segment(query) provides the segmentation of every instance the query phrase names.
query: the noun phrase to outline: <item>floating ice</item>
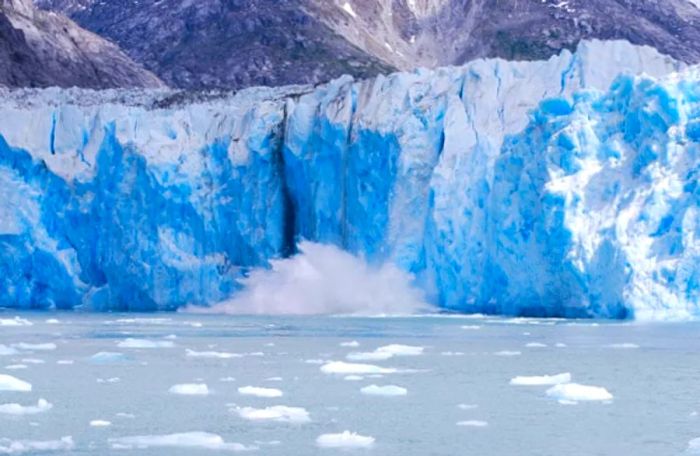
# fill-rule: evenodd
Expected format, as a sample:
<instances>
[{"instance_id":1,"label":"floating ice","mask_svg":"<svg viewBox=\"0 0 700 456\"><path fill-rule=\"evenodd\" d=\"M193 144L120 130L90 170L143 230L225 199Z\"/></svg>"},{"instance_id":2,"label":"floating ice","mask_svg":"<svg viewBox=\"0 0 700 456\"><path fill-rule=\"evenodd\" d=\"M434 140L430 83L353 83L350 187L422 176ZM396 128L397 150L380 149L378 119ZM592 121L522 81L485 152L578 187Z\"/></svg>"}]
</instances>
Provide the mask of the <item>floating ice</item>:
<instances>
[{"instance_id":1,"label":"floating ice","mask_svg":"<svg viewBox=\"0 0 700 456\"><path fill-rule=\"evenodd\" d=\"M56 350L57 347L55 343L38 343L34 344L30 343L24 343L23 342L19 343L11 344L14 348L27 351L49 351Z\"/></svg>"},{"instance_id":2,"label":"floating ice","mask_svg":"<svg viewBox=\"0 0 700 456\"><path fill-rule=\"evenodd\" d=\"M510 380L510 385L528 386L557 385L571 382L571 373L560 373L562 374L538 376L519 376Z\"/></svg>"},{"instance_id":3,"label":"floating ice","mask_svg":"<svg viewBox=\"0 0 700 456\"><path fill-rule=\"evenodd\" d=\"M355 375L349 375L344 377L344 380L349 381L360 381L364 379L364 377L363 376Z\"/></svg>"},{"instance_id":4,"label":"floating ice","mask_svg":"<svg viewBox=\"0 0 700 456\"><path fill-rule=\"evenodd\" d=\"M503 356L507 357L514 356L518 356L522 354L523 353L519 351L503 350L504 351L499 351L494 353L494 355L499 356Z\"/></svg>"},{"instance_id":5,"label":"floating ice","mask_svg":"<svg viewBox=\"0 0 700 456\"><path fill-rule=\"evenodd\" d=\"M479 330L483 327L476 325L462 325L460 328L464 330Z\"/></svg>"},{"instance_id":6,"label":"floating ice","mask_svg":"<svg viewBox=\"0 0 700 456\"><path fill-rule=\"evenodd\" d=\"M45 364L45 362L43 359L29 358L24 358L20 360L22 363L33 364Z\"/></svg>"},{"instance_id":7,"label":"floating ice","mask_svg":"<svg viewBox=\"0 0 700 456\"><path fill-rule=\"evenodd\" d=\"M613 344L609 345L610 348L623 349L636 349L641 347L637 344L633 343L619 343L617 344Z\"/></svg>"},{"instance_id":8,"label":"floating ice","mask_svg":"<svg viewBox=\"0 0 700 456\"><path fill-rule=\"evenodd\" d=\"M113 449L127 450L157 448L177 448L218 450L229 451L245 451L253 449L239 443L231 443L225 442L221 436L204 432L194 431L190 432L161 435L147 435L113 438L108 440Z\"/></svg>"},{"instance_id":9,"label":"floating ice","mask_svg":"<svg viewBox=\"0 0 700 456\"><path fill-rule=\"evenodd\" d=\"M531 342L533 343L527 343L525 346L525 347L530 348L543 348L547 347L547 345L543 343L535 342Z\"/></svg>"},{"instance_id":10,"label":"floating ice","mask_svg":"<svg viewBox=\"0 0 700 456\"><path fill-rule=\"evenodd\" d=\"M361 388L361 393L366 395L383 396L391 397L396 396L403 396L407 395L407 389L405 388L393 385L380 386L376 385L371 385Z\"/></svg>"},{"instance_id":11,"label":"floating ice","mask_svg":"<svg viewBox=\"0 0 700 456\"><path fill-rule=\"evenodd\" d=\"M9 365L5 366L5 369L10 370L19 370L26 369L29 367L25 364L11 364L13 365Z\"/></svg>"},{"instance_id":12,"label":"floating ice","mask_svg":"<svg viewBox=\"0 0 700 456\"><path fill-rule=\"evenodd\" d=\"M208 386L205 384L197 384L191 383L189 384L177 384L170 387L168 391L173 394L184 395L208 395L209 393Z\"/></svg>"},{"instance_id":13,"label":"floating ice","mask_svg":"<svg viewBox=\"0 0 700 456\"><path fill-rule=\"evenodd\" d=\"M186 349L186 357L203 358L224 359L239 358L243 356L239 354L233 353L212 351L195 351L190 349Z\"/></svg>"},{"instance_id":14,"label":"floating ice","mask_svg":"<svg viewBox=\"0 0 700 456\"><path fill-rule=\"evenodd\" d=\"M347 355L346 356L347 359L353 361L377 361L386 360L392 358L394 354L387 352L354 352Z\"/></svg>"},{"instance_id":15,"label":"floating ice","mask_svg":"<svg viewBox=\"0 0 700 456\"><path fill-rule=\"evenodd\" d=\"M40 413L45 412L51 409L54 406L45 399L39 399L36 405L24 406L20 404L16 403L0 404L0 414L19 415L31 415Z\"/></svg>"},{"instance_id":16,"label":"floating ice","mask_svg":"<svg viewBox=\"0 0 700 456\"><path fill-rule=\"evenodd\" d=\"M389 374L397 372L397 370L393 368L386 368L370 364L352 363L348 363L340 361L334 361L323 365L320 369L323 373L330 374L337 374L346 375L355 374L359 375L376 374Z\"/></svg>"},{"instance_id":17,"label":"floating ice","mask_svg":"<svg viewBox=\"0 0 700 456\"><path fill-rule=\"evenodd\" d=\"M367 448L372 447L375 442L375 438L368 436L363 436L353 432L345 431L343 433L335 434L324 434L319 436L316 440L317 447L326 448Z\"/></svg>"},{"instance_id":18,"label":"floating ice","mask_svg":"<svg viewBox=\"0 0 700 456\"><path fill-rule=\"evenodd\" d=\"M18 354L18 351L14 348L6 346L7 345L0 344L0 356L12 356Z\"/></svg>"},{"instance_id":19,"label":"floating ice","mask_svg":"<svg viewBox=\"0 0 700 456\"><path fill-rule=\"evenodd\" d=\"M44 321L47 324L56 325L62 323L57 319L48 319Z\"/></svg>"},{"instance_id":20,"label":"floating ice","mask_svg":"<svg viewBox=\"0 0 700 456\"><path fill-rule=\"evenodd\" d=\"M150 349L159 348L170 348L174 347L174 343L170 340L154 341L156 340L140 339L128 338L124 340L117 343L118 348Z\"/></svg>"},{"instance_id":21,"label":"floating ice","mask_svg":"<svg viewBox=\"0 0 700 456\"><path fill-rule=\"evenodd\" d=\"M90 362L96 364L104 364L119 363L123 362L128 361L128 357L125 354L117 352L98 352L89 358Z\"/></svg>"},{"instance_id":22,"label":"floating ice","mask_svg":"<svg viewBox=\"0 0 700 456\"><path fill-rule=\"evenodd\" d=\"M613 395L604 388L602 387L582 385L573 383L565 383L556 385L546 391L547 395L561 401L567 402L592 401L609 401L613 399Z\"/></svg>"},{"instance_id":23,"label":"floating ice","mask_svg":"<svg viewBox=\"0 0 700 456\"><path fill-rule=\"evenodd\" d=\"M4 374L0 374L0 391L28 392L32 391L32 385L29 383L12 376Z\"/></svg>"},{"instance_id":24,"label":"floating ice","mask_svg":"<svg viewBox=\"0 0 700 456\"><path fill-rule=\"evenodd\" d=\"M106 420L97 419L95 420L91 420L88 424L92 427L106 427L111 426L111 422Z\"/></svg>"},{"instance_id":25,"label":"floating ice","mask_svg":"<svg viewBox=\"0 0 700 456\"><path fill-rule=\"evenodd\" d=\"M394 356L414 356L423 355L424 347L419 346L415 346L396 344L392 344L377 348L374 352L381 353L386 353L390 354Z\"/></svg>"},{"instance_id":26,"label":"floating ice","mask_svg":"<svg viewBox=\"0 0 700 456\"><path fill-rule=\"evenodd\" d=\"M458 404L457 407L461 410L472 410L478 408L478 405L472 404Z\"/></svg>"},{"instance_id":27,"label":"floating ice","mask_svg":"<svg viewBox=\"0 0 700 456\"><path fill-rule=\"evenodd\" d=\"M235 410L241 418L253 421L271 421L298 424L306 423L310 421L309 413L304 408L298 407L292 407L280 405L259 409L248 407L236 408Z\"/></svg>"},{"instance_id":28,"label":"floating ice","mask_svg":"<svg viewBox=\"0 0 700 456\"><path fill-rule=\"evenodd\" d=\"M283 392L281 390L273 388L269 388L250 386L238 387L238 393L243 395L247 395L265 398L274 398L283 396Z\"/></svg>"},{"instance_id":29,"label":"floating ice","mask_svg":"<svg viewBox=\"0 0 700 456\"><path fill-rule=\"evenodd\" d=\"M460 421L456 423L457 426L470 427L485 427L489 425L486 421L476 420L467 420L465 421Z\"/></svg>"},{"instance_id":30,"label":"floating ice","mask_svg":"<svg viewBox=\"0 0 700 456\"><path fill-rule=\"evenodd\" d=\"M74 364L74 360L58 360L57 359L56 364L61 365L72 365Z\"/></svg>"},{"instance_id":31,"label":"floating ice","mask_svg":"<svg viewBox=\"0 0 700 456\"><path fill-rule=\"evenodd\" d=\"M223 377L218 380L221 382L228 383L237 381L236 380L234 377L227 376L229 377Z\"/></svg>"},{"instance_id":32,"label":"floating ice","mask_svg":"<svg viewBox=\"0 0 700 456\"><path fill-rule=\"evenodd\" d=\"M0 438L0 454L11 454L9 455L28 453L43 454L49 452L60 452L71 451L75 446L72 437L66 436L58 440L44 441L22 440L12 440L5 438Z\"/></svg>"},{"instance_id":33,"label":"floating ice","mask_svg":"<svg viewBox=\"0 0 700 456\"><path fill-rule=\"evenodd\" d=\"M17 317L15 317L11 319L0 319L0 326L31 326L34 324L28 320L15 316Z\"/></svg>"},{"instance_id":34,"label":"floating ice","mask_svg":"<svg viewBox=\"0 0 700 456\"><path fill-rule=\"evenodd\" d=\"M109 378L98 378L96 379L97 383L101 383L102 384L107 383L111 384L120 382L121 379L118 377L111 377Z\"/></svg>"},{"instance_id":35,"label":"floating ice","mask_svg":"<svg viewBox=\"0 0 700 456\"><path fill-rule=\"evenodd\" d=\"M360 346L358 345L360 345L358 341L353 340L353 341L344 342L340 343L340 346L343 347L355 348Z\"/></svg>"}]
</instances>

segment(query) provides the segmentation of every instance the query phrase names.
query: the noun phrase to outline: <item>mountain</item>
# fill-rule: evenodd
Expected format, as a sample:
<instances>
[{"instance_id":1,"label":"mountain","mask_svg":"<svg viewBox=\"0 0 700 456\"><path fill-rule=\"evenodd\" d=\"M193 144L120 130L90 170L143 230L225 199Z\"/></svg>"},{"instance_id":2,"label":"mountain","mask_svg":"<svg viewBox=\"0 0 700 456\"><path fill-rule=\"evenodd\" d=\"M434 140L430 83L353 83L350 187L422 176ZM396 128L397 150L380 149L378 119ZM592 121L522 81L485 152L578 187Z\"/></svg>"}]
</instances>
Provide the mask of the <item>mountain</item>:
<instances>
[{"instance_id":1,"label":"mountain","mask_svg":"<svg viewBox=\"0 0 700 456\"><path fill-rule=\"evenodd\" d=\"M236 296L241 274L293 253L298 240L334 245L367 260L374 267L391 264L412 275L436 305L455 310L533 316L666 318L700 315L700 253L696 236L700 223L698 174L700 163L700 71L646 47L635 47L626 42L581 42L575 54L566 51L545 61L509 62L499 59L478 60L462 66L395 74L359 81L346 76L325 85L250 89L219 94L164 91L5 90L0 97L0 307L135 310L173 309L188 304L208 305ZM304 266L305 277L316 273Z\"/></svg>"},{"instance_id":2,"label":"mountain","mask_svg":"<svg viewBox=\"0 0 700 456\"><path fill-rule=\"evenodd\" d=\"M164 85L157 77L134 62L115 45L93 33L82 29L69 19L61 15L36 9L30 0L0 0L0 86L17 87L45 87L49 86L95 88L138 87L163 87Z\"/></svg>"},{"instance_id":3,"label":"mountain","mask_svg":"<svg viewBox=\"0 0 700 456\"><path fill-rule=\"evenodd\" d=\"M558 54L563 49L573 50L582 39L623 39L639 45L649 45L670 56L689 63L700 62L700 9L688 0L197 0L35 0L42 8L64 12L84 27L118 44L126 53L174 87L195 89L210 88L239 88L255 85L274 85L324 82L346 73L361 79L389 71L462 64L477 58L500 57L512 60L539 60Z\"/></svg>"}]
</instances>

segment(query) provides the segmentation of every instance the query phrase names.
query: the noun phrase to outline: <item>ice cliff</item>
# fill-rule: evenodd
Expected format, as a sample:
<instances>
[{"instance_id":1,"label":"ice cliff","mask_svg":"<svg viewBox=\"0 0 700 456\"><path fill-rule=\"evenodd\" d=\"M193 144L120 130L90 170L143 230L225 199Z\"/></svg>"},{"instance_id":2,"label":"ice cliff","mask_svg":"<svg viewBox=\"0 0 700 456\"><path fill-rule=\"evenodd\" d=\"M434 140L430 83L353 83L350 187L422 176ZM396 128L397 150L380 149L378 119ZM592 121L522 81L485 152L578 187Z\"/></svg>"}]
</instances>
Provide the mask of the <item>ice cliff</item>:
<instances>
[{"instance_id":1,"label":"ice cliff","mask_svg":"<svg viewBox=\"0 0 700 456\"><path fill-rule=\"evenodd\" d=\"M174 92L47 90L0 91L0 306L27 308L74 308L134 310L172 309L188 304L207 305L232 297L245 270L293 253L300 240L334 244L378 264L390 261L411 274L437 305L449 309L521 315L581 317L646 318L686 317L700 313L700 219L698 206L700 157L700 73L654 51L622 42L586 42L573 54L567 52L543 62L475 61L464 66L395 74L362 82L343 77L324 86L249 89L236 94L195 96Z\"/></svg>"}]
</instances>

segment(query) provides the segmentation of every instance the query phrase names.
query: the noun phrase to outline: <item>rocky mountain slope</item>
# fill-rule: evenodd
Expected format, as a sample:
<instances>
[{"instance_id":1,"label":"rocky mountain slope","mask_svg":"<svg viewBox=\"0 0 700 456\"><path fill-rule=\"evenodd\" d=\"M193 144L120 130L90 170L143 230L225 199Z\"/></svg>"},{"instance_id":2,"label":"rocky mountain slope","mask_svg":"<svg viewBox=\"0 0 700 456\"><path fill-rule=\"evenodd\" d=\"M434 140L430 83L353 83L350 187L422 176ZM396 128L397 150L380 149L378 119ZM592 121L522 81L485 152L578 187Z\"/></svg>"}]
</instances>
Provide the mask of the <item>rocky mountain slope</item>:
<instances>
[{"instance_id":1,"label":"rocky mountain slope","mask_svg":"<svg viewBox=\"0 0 700 456\"><path fill-rule=\"evenodd\" d=\"M185 88L239 88L248 86L323 82L346 73L361 78L396 69L402 70L464 63L478 57L501 57L513 60L535 60L549 57L566 48L572 50L582 38L624 39L636 44L650 45L675 58L692 63L700 61L700 9L689 0L198 0L36 0L40 7L66 13L81 25L117 43L133 58L173 86Z\"/></svg>"},{"instance_id":2,"label":"rocky mountain slope","mask_svg":"<svg viewBox=\"0 0 700 456\"><path fill-rule=\"evenodd\" d=\"M0 0L0 86L17 87L45 87L49 86L95 88L134 87L160 87L164 85L156 76L134 62L115 45L93 33L82 29L69 19L61 15L36 9L29 0Z\"/></svg>"}]
</instances>

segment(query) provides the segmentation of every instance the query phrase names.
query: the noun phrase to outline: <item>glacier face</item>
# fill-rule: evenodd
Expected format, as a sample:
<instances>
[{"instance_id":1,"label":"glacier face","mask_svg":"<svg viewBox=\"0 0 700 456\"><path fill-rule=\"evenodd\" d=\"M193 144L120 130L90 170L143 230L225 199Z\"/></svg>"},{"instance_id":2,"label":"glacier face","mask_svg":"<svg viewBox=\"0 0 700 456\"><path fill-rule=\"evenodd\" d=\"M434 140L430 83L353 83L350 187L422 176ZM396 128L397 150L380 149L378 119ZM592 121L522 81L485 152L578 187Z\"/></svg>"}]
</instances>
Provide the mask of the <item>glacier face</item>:
<instances>
[{"instance_id":1,"label":"glacier face","mask_svg":"<svg viewBox=\"0 0 700 456\"><path fill-rule=\"evenodd\" d=\"M621 42L589 42L544 62L476 61L464 66L397 74L358 82L346 77L323 86L248 90L232 95L179 102L167 92L5 91L0 107L0 306L148 310L217 303L235 294L241 273L293 252L295 243L302 240L333 244L378 264L389 261L416 276L416 281L442 308L521 315L666 318L698 314L696 224L698 202L695 189L700 122L698 72L653 51Z\"/></svg>"}]
</instances>

